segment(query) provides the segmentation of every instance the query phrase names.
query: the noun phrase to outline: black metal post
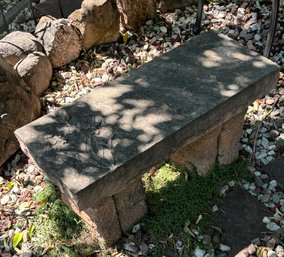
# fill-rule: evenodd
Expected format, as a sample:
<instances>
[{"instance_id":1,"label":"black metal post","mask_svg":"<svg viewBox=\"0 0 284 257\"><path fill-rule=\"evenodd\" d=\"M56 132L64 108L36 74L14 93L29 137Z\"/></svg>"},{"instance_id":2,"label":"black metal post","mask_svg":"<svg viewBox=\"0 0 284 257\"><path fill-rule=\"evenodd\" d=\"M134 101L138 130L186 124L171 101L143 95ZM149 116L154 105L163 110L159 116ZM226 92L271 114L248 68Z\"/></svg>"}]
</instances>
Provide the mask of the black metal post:
<instances>
[{"instance_id":1,"label":"black metal post","mask_svg":"<svg viewBox=\"0 0 284 257\"><path fill-rule=\"evenodd\" d=\"M3 21L4 27L5 27L5 31L9 33L10 32L8 22L7 24L6 18L4 13L2 4L0 4L0 10Z\"/></svg>"},{"instance_id":2,"label":"black metal post","mask_svg":"<svg viewBox=\"0 0 284 257\"><path fill-rule=\"evenodd\" d=\"M194 33L192 34L198 35L200 33L201 29L201 23L203 10L204 0L198 0L198 4L197 11L196 21L192 31Z\"/></svg>"},{"instance_id":3,"label":"black metal post","mask_svg":"<svg viewBox=\"0 0 284 257\"><path fill-rule=\"evenodd\" d=\"M32 0L29 0L29 7L32 13L33 19L35 22L36 25L37 23L37 22L34 8L33 7Z\"/></svg>"},{"instance_id":4,"label":"black metal post","mask_svg":"<svg viewBox=\"0 0 284 257\"><path fill-rule=\"evenodd\" d=\"M265 57L269 58L273 42L276 30L277 23L278 19L278 14L279 10L280 0L272 0L272 11L270 19L270 23L269 30L268 34L265 48L263 54Z\"/></svg>"},{"instance_id":5,"label":"black metal post","mask_svg":"<svg viewBox=\"0 0 284 257\"><path fill-rule=\"evenodd\" d=\"M61 2L60 0L56 0L58 1L58 4L60 12L61 17L64 18L64 15L62 7Z\"/></svg>"}]
</instances>

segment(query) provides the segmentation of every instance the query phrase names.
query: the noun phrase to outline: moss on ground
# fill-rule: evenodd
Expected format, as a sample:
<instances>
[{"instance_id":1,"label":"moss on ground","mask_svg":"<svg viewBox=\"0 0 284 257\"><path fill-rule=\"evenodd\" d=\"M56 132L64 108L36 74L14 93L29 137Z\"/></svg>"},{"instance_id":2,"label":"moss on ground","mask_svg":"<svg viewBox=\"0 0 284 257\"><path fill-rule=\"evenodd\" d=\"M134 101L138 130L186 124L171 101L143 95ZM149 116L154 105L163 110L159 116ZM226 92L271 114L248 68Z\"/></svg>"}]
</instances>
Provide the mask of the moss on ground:
<instances>
[{"instance_id":1,"label":"moss on ground","mask_svg":"<svg viewBox=\"0 0 284 257\"><path fill-rule=\"evenodd\" d=\"M154 172L147 173L143 178L147 196L148 214L140 221L144 224L143 231L147 243L152 243L156 245L150 252L148 256L160 257L170 252L176 253L176 245L180 239L183 243L183 256L187 256L187 254L199 244L197 233L205 233L210 226L212 219L212 205L220 200L218 190L223 185L232 180L238 180L246 177L246 165L243 160L239 160L230 165L224 166L217 166L206 176L201 177L192 172L169 163L164 164ZM116 256L112 254L113 250L109 249L100 243L91 238L87 230L78 217L64 204L60 198L60 193L51 183L47 182L45 188L34 196L35 201L39 203L40 207L37 211L33 221L35 228L34 241L37 246L33 256L49 256L53 257L58 256L72 257L93 256Z\"/></svg>"},{"instance_id":2,"label":"moss on ground","mask_svg":"<svg viewBox=\"0 0 284 257\"><path fill-rule=\"evenodd\" d=\"M223 185L233 180L237 181L247 176L246 167L246 163L240 159L230 165L222 166L216 166L205 176L198 176L194 173L172 164L166 164L160 167L156 173L148 173L144 178L147 196L148 214L144 219L146 233L150 239L156 241L158 246L153 252L151 256L163 256L166 251L170 251L175 252L175 246L179 239L184 243L184 251L185 256L199 244L199 239L197 234L204 234L210 227L213 218L212 205L217 203L221 200L218 191Z\"/></svg>"},{"instance_id":3,"label":"moss on ground","mask_svg":"<svg viewBox=\"0 0 284 257\"><path fill-rule=\"evenodd\" d=\"M49 182L46 182L45 188L34 196L34 200L40 205L33 220L33 224L35 228L35 233L33 237L37 246L35 249L33 256L42 256L42 255L54 257L60 256L69 257L79 257L91 255L94 251L93 242L91 238L89 238L87 230L81 221L66 205L60 198L60 194L57 188Z\"/></svg>"}]
</instances>

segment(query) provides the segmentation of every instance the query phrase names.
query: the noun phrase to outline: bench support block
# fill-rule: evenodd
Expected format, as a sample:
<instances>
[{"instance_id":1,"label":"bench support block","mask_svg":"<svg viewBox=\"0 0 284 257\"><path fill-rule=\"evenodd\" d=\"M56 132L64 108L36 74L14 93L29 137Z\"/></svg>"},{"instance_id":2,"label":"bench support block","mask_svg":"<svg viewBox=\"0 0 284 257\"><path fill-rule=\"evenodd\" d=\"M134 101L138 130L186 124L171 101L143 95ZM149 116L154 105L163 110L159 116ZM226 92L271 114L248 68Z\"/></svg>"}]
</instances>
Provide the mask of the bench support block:
<instances>
[{"instance_id":1,"label":"bench support block","mask_svg":"<svg viewBox=\"0 0 284 257\"><path fill-rule=\"evenodd\" d=\"M218 144L218 160L219 164L229 164L233 161L237 159L239 155L239 151L241 146L240 143L240 139L242 135L243 130L244 118L246 111L245 111L236 115L229 120L223 124L221 132L219 137Z\"/></svg>"},{"instance_id":2,"label":"bench support block","mask_svg":"<svg viewBox=\"0 0 284 257\"><path fill-rule=\"evenodd\" d=\"M205 175L214 165L216 160L218 144L218 137L221 131L221 127L218 127L208 132L204 135L195 141L187 145L176 152L171 158L172 161L181 165L189 169L196 169L199 175Z\"/></svg>"},{"instance_id":3,"label":"bench support block","mask_svg":"<svg viewBox=\"0 0 284 257\"><path fill-rule=\"evenodd\" d=\"M170 157L172 161L179 164L191 169L196 168L198 175L205 175L214 165L217 161L220 164L228 164L237 159L239 155L240 145L239 141L242 134L243 128L244 119L245 111L237 114L227 121L222 125L215 128L211 130L195 141L187 145L179 150Z\"/></svg>"},{"instance_id":4,"label":"bench support block","mask_svg":"<svg viewBox=\"0 0 284 257\"><path fill-rule=\"evenodd\" d=\"M110 197L102 199L101 201L94 206L91 206L85 210L81 211L78 208L70 198L62 194L62 199L75 213L81 217L89 229L95 237L103 241L109 246L115 243L121 236L121 235L129 230L133 224L145 215L147 211L147 207L145 201L145 193L141 179L135 181L116 194Z\"/></svg>"},{"instance_id":5,"label":"bench support block","mask_svg":"<svg viewBox=\"0 0 284 257\"><path fill-rule=\"evenodd\" d=\"M114 200L117 212L119 219L122 232L128 231L135 222L145 215L147 211L147 207L145 201L145 193L141 179L139 179L132 183L127 187L125 189L114 195Z\"/></svg>"}]
</instances>

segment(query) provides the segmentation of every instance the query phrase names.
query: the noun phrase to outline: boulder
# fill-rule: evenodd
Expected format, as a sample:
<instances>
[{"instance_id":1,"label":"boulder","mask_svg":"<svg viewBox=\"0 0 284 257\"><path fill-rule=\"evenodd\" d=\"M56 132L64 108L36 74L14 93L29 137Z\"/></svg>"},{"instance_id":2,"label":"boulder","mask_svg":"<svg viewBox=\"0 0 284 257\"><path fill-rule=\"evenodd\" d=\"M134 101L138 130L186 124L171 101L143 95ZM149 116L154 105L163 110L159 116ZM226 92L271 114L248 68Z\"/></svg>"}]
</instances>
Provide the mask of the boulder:
<instances>
[{"instance_id":1,"label":"boulder","mask_svg":"<svg viewBox=\"0 0 284 257\"><path fill-rule=\"evenodd\" d=\"M45 27L50 26L51 22L54 22L52 21L56 20L56 18L52 16L48 15L49 16L42 16L36 26L35 31L39 31L41 29L45 29Z\"/></svg>"},{"instance_id":2,"label":"boulder","mask_svg":"<svg viewBox=\"0 0 284 257\"><path fill-rule=\"evenodd\" d=\"M82 45L84 49L88 49L95 45L116 41L119 37L119 13L116 5L114 0L84 0L82 3L81 8L75 11L69 15L68 19L70 19L73 25L77 27L80 31L82 35Z\"/></svg>"},{"instance_id":3,"label":"boulder","mask_svg":"<svg viewBox=\"0 0 284 257\"><path fill-rule=\"evenodd\" d=\"M53 67L59 67L69 63L74 60L78 58L81 50L81 36L79 32L71 23L68 19L59 19L57 20L48 20L47 23L42 23L42 25L37 27L35 34L37 38L41 41L44 47L46 53Z\"/></svg>"},{"instance_id":4,"label":"boulder","mask_svg":"<svg viewBox=\"0 0 284 257\"><path fill-rule=\"evenodd\" d=\"M19 146L17 139L14 135L14 131L18 128L32 121L40 116L41 110L41 105L39 100L37 97L13 68L0 57L0 168L6 160L13 154L18 150Z\"/></svg>"},{"instance_id":5,"label":"boulder","mask_svg":"<svg viewBox=\"0 0 284 257\"><path fill-rule=\"evenodd\" d=\"M157 9L161 12L164 13L168 11L172 11L176 9L185 8L183 7L189 6L195 4L197 4L197 0L178 0L180 1L172 0L157 0L156 5Z\"/></svg>"},{"instance_id":6,"label":"boulder","mask_svg":"<svg viewBox=\"0 0 284 257\"><path fill-rule=\"evenodd\" d=\"M25 57L30 53L34 52L35 51L42 52L43 48L40 42L31 34L26 32L16 31L10 33L2 39L0 41L0 55L4 58L6 62L13 66L21 59Z\"/></svg>"},{"instance_id":7,"label":"boulder","mask_svg":"<svg viewBox=\"0 0 284 257\"><path fill-rule=\"evenodd\" d=\"M117 5L120 13L120 16L121 26L127 29L133 29L138 28L143 25L146 21L154 18L156 14L155 1L153 0L116 0Z\"/></svg>"},{"instance_id":8,"label":"boulder","mask_svg":"<svg viewBox=\"0 0 284 257\"><path fill-rule=\"evenodd\" d=\"M48 57L44 54L40 52L35 52L30 54L25 58L19 61L14 67L14 68L36 95L39 96L49 87L49 84L52 77L52 66L50 62Z\"/></svg>"}]
</instances>

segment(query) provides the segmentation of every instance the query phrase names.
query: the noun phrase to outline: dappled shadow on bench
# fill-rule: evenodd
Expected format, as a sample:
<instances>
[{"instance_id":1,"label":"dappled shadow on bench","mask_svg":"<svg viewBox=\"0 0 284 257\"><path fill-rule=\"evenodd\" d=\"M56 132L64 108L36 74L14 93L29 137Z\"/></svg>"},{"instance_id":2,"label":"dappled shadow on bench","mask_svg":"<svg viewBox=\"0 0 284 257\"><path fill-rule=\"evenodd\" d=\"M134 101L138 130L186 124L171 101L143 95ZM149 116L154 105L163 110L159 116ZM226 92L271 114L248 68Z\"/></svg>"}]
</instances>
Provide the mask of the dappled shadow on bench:
<instances>
[{"instance_id":1,"label":"dappled shadow on bench","mask_svg":"<svg viewBox=\"0 0 284 257\"><path fill-rule=\"evenodd\" d=\"M200 39L193 40L125 76L118 79L105 86L97 88L92 92L74 103L44 117L30 124L25 132L24 141L35 161L53 182L76 198L84 201L80 207L85 208L95 200L112 195L140 176L151 167L166 160L169 156L179 148L199 137L207 131L221 124L245 108L254 99L261 96L269 89L276 78L275 73L277 67L257 54L237 46L231 41L225 40L216 33L210 33L210 36L204 36Z\"/></svg>"}]
</instances>

